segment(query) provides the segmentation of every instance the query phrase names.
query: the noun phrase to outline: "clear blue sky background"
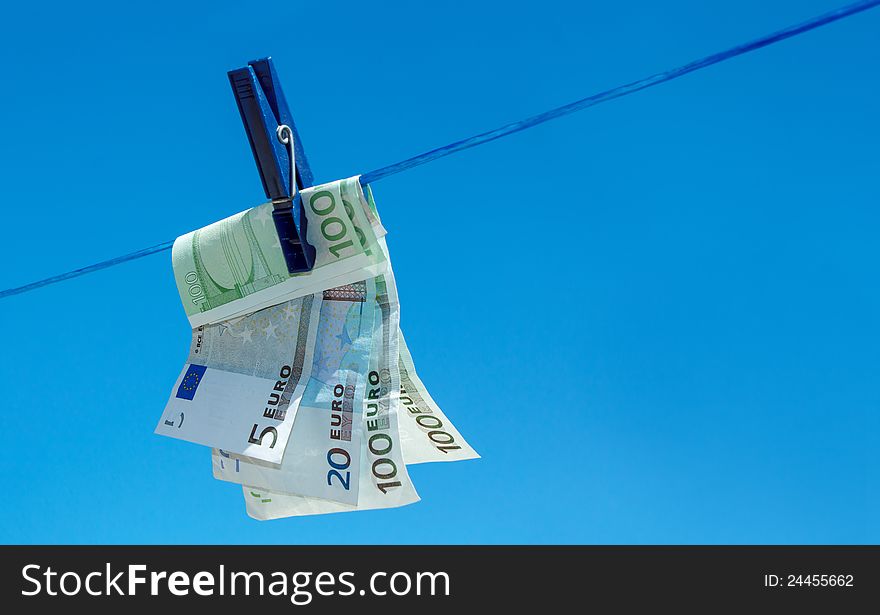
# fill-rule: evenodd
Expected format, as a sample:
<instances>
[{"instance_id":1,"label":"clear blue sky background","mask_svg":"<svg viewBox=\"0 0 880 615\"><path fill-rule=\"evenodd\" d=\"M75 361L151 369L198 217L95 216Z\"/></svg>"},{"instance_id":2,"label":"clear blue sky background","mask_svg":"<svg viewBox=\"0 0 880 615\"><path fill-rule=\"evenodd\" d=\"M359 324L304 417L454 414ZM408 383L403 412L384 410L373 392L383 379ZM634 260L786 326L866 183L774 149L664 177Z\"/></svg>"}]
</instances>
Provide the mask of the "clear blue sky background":
<instances>
[{"instance_id":1,"label":"clear blue sky background","mask_svg":"<svg viewBox=\"0 0 880 615\"><path fill-rule=\"evenodd\" d=\"M875 543L880 541L878 260L880 11L875 10L673 82L381 181L374 186L394 256L407 338L429 390L483 456L481 461L410 468L423 502L396 510L258 522L246 517L239 487L212 479L208 449L152 434L187 352L190 336L166 253L0 302L2 325L0 465L5 496L0 511L0 542L252 543ZM255 57L273 54L318 181L350 176L718 50L838 6L837 0L584 3L545 1L537 3L339 3L265 2L251 10L238 3L19 3L5 7L0 32L4 71L0 93L0 194L4 214L0 287L12 286L164 241L261 202L261 187L225 74Z\"/></svg>"}]
</instances>

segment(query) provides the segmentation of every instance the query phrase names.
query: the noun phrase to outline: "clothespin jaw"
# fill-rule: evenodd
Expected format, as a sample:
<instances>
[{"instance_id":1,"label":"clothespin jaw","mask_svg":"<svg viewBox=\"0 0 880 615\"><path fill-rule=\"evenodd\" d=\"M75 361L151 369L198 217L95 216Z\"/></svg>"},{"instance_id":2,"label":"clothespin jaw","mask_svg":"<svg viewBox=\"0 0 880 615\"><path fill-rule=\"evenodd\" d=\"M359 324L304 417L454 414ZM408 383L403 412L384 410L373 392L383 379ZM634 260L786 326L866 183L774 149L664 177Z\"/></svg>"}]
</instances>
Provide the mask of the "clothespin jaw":
<instances>
[{"instance_id":1,"label":"clothespin jaw","mask_svg":"<svg viewBox=\"0 0 880 615\"><path fill-rule=\"evenodd\" d=\"M266 196L273 201L273 219L287 266L290 273L310 271L314 264L315 250L306 240L307 220L304 214L299 190L313 185L313 177L271 58L249 61L248 66L228 72L230 83L261 178ZM278 138L278 127L286 125L291 129L295 162L293 184L290 176L291 166L287 146Z\"/></svg>"}]
</instances>

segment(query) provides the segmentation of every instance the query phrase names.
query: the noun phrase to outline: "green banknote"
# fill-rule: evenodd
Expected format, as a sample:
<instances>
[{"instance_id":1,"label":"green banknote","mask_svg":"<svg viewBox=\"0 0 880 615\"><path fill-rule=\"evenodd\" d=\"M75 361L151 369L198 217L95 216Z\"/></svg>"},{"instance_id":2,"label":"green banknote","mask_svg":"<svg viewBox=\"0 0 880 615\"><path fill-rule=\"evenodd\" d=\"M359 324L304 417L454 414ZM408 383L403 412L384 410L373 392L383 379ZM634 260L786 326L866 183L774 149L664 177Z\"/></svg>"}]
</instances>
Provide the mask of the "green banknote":
<instances>
[{"instance_id":1,"label":"green banknote","mask_svg":"<svg viewBox=\"0 0 880 615\"><path fill-rule=\"evenodd\" d=\"M302 190L303 209L308 222L307 239L316 249L315 265L312 271L300 274L288 274L272 217L272 203L266 203L182 236L175 241L172 252L172 262L176 284L186 313L193 328L247 314L281 302L370 278L384 272L386 265L377 241L384 232L361 189L358 177L354 177Z\"/></svg>"},{"instance_id":2,"label":"green banknote","mask_svg":"<svg viewBox=\"0 0 880 615\"><path fill-rule=\"evenodd\" d=\"M402 334L399 333L398 367L400 376L400 404L399 433L404 459L407 464L441 461L457 461L479 458L479 454L465 440L432 397L416 372L412 356ZM399 300L391 262L385 238L381 236L379 243L388 263L388 272L385 277L390 280L388 287L392 303L399 306ZM372 192L368 190L369 211L378 216Z\"/></svg>"},{"instance_id":3,"label":"green banknote","mask_svg":"<svg viewBox=\"0 0 880 615\"><path fill-rule=\"evenodd\" d=\"M215 478L242 484L248 515L258 519L402 506L419 500L406 468L407 463L460 460L478 457L434 401L419 378L399 329L400 307L383 228L369 187L364 195L356 177L303 191L310 240L318 250L315 270L307 274L288 276L271 217L271 204L257 207L177 239L173 261L178 288L194 330L190 353L156 431L162 434L211 446Z\"/></svg>"},{"instance_id":4,"label":"green banknote","mask_svg":"<svg viewBox=\"0 0 880 615\"><path fill-rule=\"evenodd\" d=\"M471 447L434 400L417 374L410 352L401 333L400 341L399 366L401 377L401 406L399 424L400 436L404 459L407 464L442 461L458 461L479 458L479 454Z\"/></svg>"}]
</instances>

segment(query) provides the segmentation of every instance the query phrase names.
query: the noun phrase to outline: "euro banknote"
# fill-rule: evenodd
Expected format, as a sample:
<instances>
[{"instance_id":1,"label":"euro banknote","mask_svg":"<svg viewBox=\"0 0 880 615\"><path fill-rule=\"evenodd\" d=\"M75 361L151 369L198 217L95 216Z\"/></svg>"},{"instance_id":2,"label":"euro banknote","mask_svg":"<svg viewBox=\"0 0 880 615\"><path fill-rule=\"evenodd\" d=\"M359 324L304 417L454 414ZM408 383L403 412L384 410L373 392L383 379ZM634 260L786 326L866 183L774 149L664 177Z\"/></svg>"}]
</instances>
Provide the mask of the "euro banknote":
<instances>
[{"instance_id":1,"label":"euro banknote","mask_svg":"<svg viewBox=\"0 0 880 615\"><path fill-rule=\"evenodd\" d=\"M477 453L462 436L433 399L417 374L411 354L401 332L400 337L399 368L401 376L399 431L404 458L407 464L441 461L455 461L479 458Z\"/></svg>"},{"instance_id":2,"label":"euro banknote","mask_svg":"<svg viewBox=\"0 0 880 615\"><path fill-rule=\"evenodd\" d=\"M400 506L419 500L408 474L400 446L398 431L399 388L398 353L399 311L396 303L391 302L385 277L380 275L373 282L377 290L374 306L378 317L374 322L369 366L366 372L366 389L359 399L362 416L361 429L357 432L358 456L327 451L325 466L305 468L299 443L309 441L304 429L300 430L300 421L304 421L305 411L301 407L288 450L279 467L216 450L212 453L215 478L242 483L248 513L259 520L304 514ZM303 488L308 470L330 485L345 485L356 498L317 496ZM326 419L328 408L317 409L316 416Z\"/></svg>"},{"instance_id":3,"label":"euro banknote","mask_svg":"<svg viewBox=\"0 0 880 615\"><path fill-rule=\"evenodd\" d=\"M268 463L222 449L213 450L215 478L241 483L245 482L277 487L303 494L349 503L357 501L359 482L356 477L360 464L363 401L367 394L374 329L377 316L375 282L371 279L360 283L327 291L314 297L322 302L311 371L286 451L279 463Z\"/></svg>"},{"instance_id":4,"label":"euro banknote","mask_svg":"<svg viewBox=\"0 0 880 615\"><path fill-rule=\"evenodd\" d=\"M478 458L476 451L468 444L435 402L418 376L411 356L399 328L400 308L396 284L385 238L381 237L379 242L389 266L385 275L377 279L377 283L386 290L387 296L380 296L383 307L383 333L380 337L389 368L387 372L399 394L388 398L387 424L393 439L394 466L433 461L453 461ZM404 481L391 490L379 480L374 467L366 468L374 449L366 438L363 442L360 496L356 503L344 502L337 499L309 497L298 487L296 471L290 471L297 466L295 443L290 449L281 465L268 464L214 449L212 457L215 478L241 483L248 513L252 518L263 519L402 506L417 501L418 497L407 473ZM372 192L368 190L367 194L374 225L379 223ZM364 412L368 416L371 408L365 405ZM398 327L393 333L388 328L392 326ZM299 440L294 433L294 442Z\"/></svg>"},{"instance_id":5,"label":"euro banknote","mask_svg":"<svg viewBox=\"0 0 880 615\"><path fill-rule=\"evenodd\" d=\"M384 272L383 252L377 248L377 241L384 231L369 208L358 178L354 177L302 190L301 196L307 224L306 239L316 248L315 265L311 272L296 274L288 273L272 217L272 203L266 203L177 238L173 246L172 261L177 288L192 328L223 321L292 299L363 280Z\"/></svg>"},{"instance_id":6,"label":"euro banknote","mask_svg":"<svg viewBox=\"0 0 880 615\"><path fill-rule=\"evenodd\" d=\"M187 361L178 377L155 433L239 453L270 462L280 462L288 440L300 402L310 378L319 326L321 300L309 295L235 319L194 329Z\"/></svg>"},{"instance_id":7,"label":"euro banknote","mask_svg":"<svg viewBox=\"0 0 880 615\"><path fill-rule=\"evenodd\" d=\"M365 495L356 504L299 495L297 475L288 468L297 465L293 457L279 465L266 463L216 449L212 453L214 478L245 484L243 492L249 516L261 519L383 508L411 503L418 500L407 488L395 499L386 498L382 490L373 490L369 482L360 486ZM479 458L478 454L466 441L436 403L417 374L411 354L399 330L399 347L400 399L396 414L401 454L405 464L441 461L455 461ZM296 446L292 444L288 455L295 455ZM368 455L365 449L361 453L365 459Z\"/></svg>"},{"instance_id":8,"label":"euro banknote","mask_svg":"<svg viewBox=\"0 0 880 615\"><path fill-rule=\"evenodd\" d=\"M356 177L302 191L310 241L317 247L316 267L309 274L288 275L271 217L271 203L257 207L184 236L175 242L173 260L176 283L194 330L189 355L155 432L211 446L214 477L242 485L248 514L256 519L402 506L419 500L405 464L466 459L478 457L428 393L417 374L399 327L400 307L383 228L369 187L364 194Z\"/></svg>"},{"instance_id":9,"label":"euro banknote","mask_svg":"<svg viewBox=\"0 0 880 615\"><path fill-rule=\"evenodd\" d=\"M400 399L401 403L399 429L404 459L407 464L411 464L436 461L455 461L479 458L478 454L465 440L433 399L416 372L412 357L401 331L399 337L399 370L401 381ZM385 237L381 236L378 241L388 264L388 279L395 280ZM378 221L378 214L372 193L369 189L367 193L369 207L367 211ZM396 283L388 285L391 301L396 305L400 306Z\"/></svg>"}]
</instances>

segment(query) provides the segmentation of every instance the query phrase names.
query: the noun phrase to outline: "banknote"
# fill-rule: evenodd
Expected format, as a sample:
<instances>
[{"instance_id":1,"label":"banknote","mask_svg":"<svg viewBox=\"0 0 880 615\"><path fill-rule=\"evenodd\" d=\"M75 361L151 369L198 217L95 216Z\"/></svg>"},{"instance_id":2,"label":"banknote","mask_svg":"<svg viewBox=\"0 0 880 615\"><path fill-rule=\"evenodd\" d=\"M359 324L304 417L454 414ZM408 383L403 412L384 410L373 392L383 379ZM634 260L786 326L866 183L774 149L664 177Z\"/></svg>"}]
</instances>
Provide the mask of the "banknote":
<instances>
[{"instance_id":1,"label":"banknote","mask_svg":"<svg viewBox=\"0 0 880 615\"><path fill-rule=\"evenodd\" d=\"M375 331L380 319L376 281L370 279L356 284L324 291L320 296L322 301L312 369L297 415L286 452L280 464L270 464L222 449L212 451L215 478L233 482L259 485L345 503L357 503L360 480L364 401L372 393L376 376L371 367Z\"/></svg>"},{"instance_id":2,"label":"banknote","mask_svg":"<svg viewBox=\"0 0 880 615\"><path fill-rule=\"evenodd\" d=\"M307 224L306 239L317 249L313 271L299 274L288 273L272 218L272 203L266 203L182 236L175 241L172 251L172 261L176 285L192 327L224 321L288 300L373 277L384 271L383 253L377 246L377 233L385 233L380 224L376 224L358 177L304 189L301 195Z\"/></svg>"},{"instance_id":3,"label":"banknote","mask_svg":"<svg viewBox=\"0 0 880 615\"><path fill-rule=\"evenodd\" d=\"M173 388L168 402L156 428L155 433L227 450L274 463L281 461L300 403L310 379L322 305L321 298L309 295L235 319L194 328L188 359Z\"/></svg>"},{"instance_id":4,"label":"banknote","mask_svg":"<svg viewBox=\"0 0 880 615\"><path fill-rule=\"evenodd\" d=\"M400 381L398 356L399 322L399 307L389 291L393 286L393 278L389 275L376 277L377 303L380 315L374 327L373 343L367 380L368 386L363 403L363 428L361 442L361 468L358 474L360 483L358 499L353 502L343 502L322 498L309 497L296 489L285 475L286 457L280 470L264 473L244 482L243 489L248 515L258 519L269 519L282 517L402 506L418 501L418 496L407 471L399 441L398 418L400 403ZM215 473L220 463L230 468L230 460L218 453L215 457Z\"/></svg>"},{"instance_id":5,"label":"banknote","mask_svg":"<svg viewBox=\"0 0 880 615\"><path fill-rule=\"evenodd\" d=\"M399 331L399 369L401 381L401 407L399 423L400 436L404 459L407 464L411 464L436 461L455 461L479 458L478 454L464 439L431 396L416 372L412 357L402 333ZM387 277L393 280L393 270L385 236L377 239L388 264ZM378 212L373 197L372 190L368 187L367 191L368 211L378 223ZM400 306L396 284L389 284L389 293L393 304Z\"/></svg>"},{"instance_id":6,"label":"banknote","mask_svg":"<svg viewBox=\"0 0 880 615\"><path fill-rule=\"evenodd\" d=\"M388 332L382 336L387 341L387 365L393 365L396 351L396 370L388 368L389 380L399 387L398 399L389 398L388 426L393 430L395 455L394 462L401 464L472 459L480 457L455 428L430 395L416 372L411 355L399 330L399 302L385 237L380 237L379 242L389 264L388 270L380 282L389 280L384 286L387 296L385 329L397 322L396 336ZM258 519L265 519L399 506L417 501L418 497L407 475L401 490L388 494L365 467L361 473L361 496L356 505L302 495L284 468L256 462L243 466L247 459L215 450L212 455L215 477L241 482L248 515ZM372 193L368 187L367 194L374 225L379 223ZM366 443L362 458L367 461L371 451Z\"/></svg>"},{"instance_id":7,"label":"banknote","mask_svg":"<svg viewBox=\"0 0 880 615\"><path fill-rule=\"evenodd\" d=\"M411 354L401 332L400 337L399 367L401 378L399 430L404 459L407 464L441 461L455 461L479 458L478 454L465 440L433 399L416 372Z\"/></svg>"},{"instance_id":8,"label":"banknote","mask_svg":"<svg viewBox=\"0 0 880 615\"><path fill-rule=\"evenodd\" d=\"M471 447L436 403L417 374L411 354L401 330L399 333L400 404L398 415L398 428L403 461L408 464L443 461L456 461L480 458L479 454ZM289 470L299 465L293 456L281 465L267 463L215 449L212 453L213 469L216 478L252 485L259 485L261 489L279 492L299 492L297 474ZM294 440L297 431L294 427Z\"/></svg>"},{"instance_id":9,"label":"banknote","mask_svg":"<svg viewBox=\"0 0 880 615\"><path fill-rule=\"evenodd\" d=\"M308 274L288 276L271 219L271 204L254 208L178 239L174 249L175 280L194 328L189 357L156 430L161 434L212 446L213 473L218 479L241 484L249 516L259 519L400 506L419 501L405 464L468 459L479 457L434 401L419 378L399 328L400 307L383 228L370 189L362 192L357 177L303 191L309 238L319 251L314 271Z\"/></svg>"}]
</instances>

